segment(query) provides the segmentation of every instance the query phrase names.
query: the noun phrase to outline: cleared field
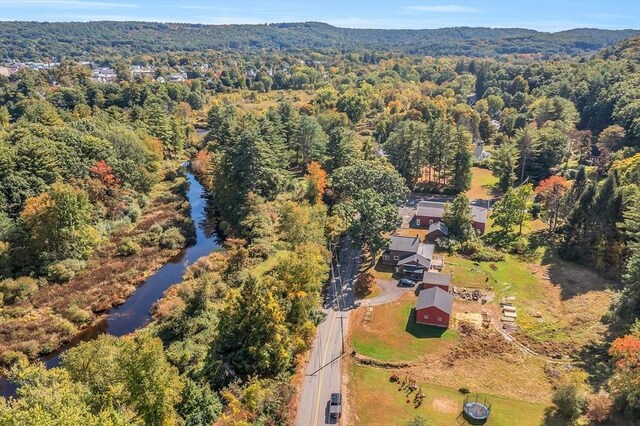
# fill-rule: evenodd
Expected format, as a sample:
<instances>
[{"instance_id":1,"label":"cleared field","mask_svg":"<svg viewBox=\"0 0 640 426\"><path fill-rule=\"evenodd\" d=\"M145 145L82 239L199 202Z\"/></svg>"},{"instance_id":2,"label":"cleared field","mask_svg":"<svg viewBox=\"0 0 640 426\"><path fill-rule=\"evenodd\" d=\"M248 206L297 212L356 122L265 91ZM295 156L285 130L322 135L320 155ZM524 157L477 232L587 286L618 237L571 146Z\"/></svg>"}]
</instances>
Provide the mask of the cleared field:
<instances>
[{"instance_id":1,"label":"cleared field","mask_svg":"<svg viewBox=\"0 0 640 426\"><path fill-rule=\"evenodd\" d=\"M413 400L415 392L409 395L408 404L406 391L399 391L399 384L389 382L390 371L364 366L359 366L351 361L347 363L348 375L348 398L351 411L347 424L364 425L401 425L419 415L425 418L428 425L443 426L453 425L461 410L464 396L455 389L426 383L418 381L426 397L418 408L414 408ZM542 424L545 414L546 405L480 394L481 398L486 396L491 405L491 415L487 425L503 426L537 426ZM399 372L400 378L405 376Z\"/></svg>"},{"instance_id":2,"label":"cleared field","mask_svg":"<svg viewBox=\"0 0 640 426\"><path fill-rule=\"evenodd\" d=\"M361 315L355 315L352 321L351 345L359 353L383 361L405 361L414 360L426 355L448 350L457 340L459 335L453 330L415 324L415 316L412 310L415 306L416 296L411 292L406 294L396 301L385 305L374 307L370 322L364 322Z\"/></svg>"},{"instance_id":3,"label":"cleared field","mask_svg":"<svg viewBox=\"0 0 640 426\"><path fill-rule=\"evenodd\" d=\"M476 167L472 167L472 178L471 187L465 194L471 199L490 199L495 197L501 193L495 186L498 180L493 174L492 171L484 168Z\"/></svg>"}]
</instances>

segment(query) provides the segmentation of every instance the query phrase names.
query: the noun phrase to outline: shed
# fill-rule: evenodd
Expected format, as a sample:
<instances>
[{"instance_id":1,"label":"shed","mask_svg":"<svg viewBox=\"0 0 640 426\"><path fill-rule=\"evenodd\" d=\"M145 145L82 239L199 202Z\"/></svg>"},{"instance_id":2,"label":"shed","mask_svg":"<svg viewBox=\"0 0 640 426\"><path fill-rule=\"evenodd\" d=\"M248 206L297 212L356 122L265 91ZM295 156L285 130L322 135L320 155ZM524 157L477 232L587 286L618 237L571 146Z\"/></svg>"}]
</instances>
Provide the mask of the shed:
<instances>
[{"instance_id":1,"label":"shed","mask_svg":"<svg viewBox=\"0 0 640 426\"><path fill-rule=\"evenodd\" d=\"M420 291L416 307L416 323L421 324L434 326L448 328L453 304L453 295L446 291L438 287L432 287L428 289Z\"/></svg>"},{"instance_id":2,"label":"shed","mask_svg":"<svg viewBox=\"0 0 640 426\"><path fill-rule=\"evenodd\" d=\"M445 291L449 292L452 278L451 275L434 271L427 271L423 274L422 281L422 289L428 289L434 287L438 287Z\"/></svg>"}]
</instances>

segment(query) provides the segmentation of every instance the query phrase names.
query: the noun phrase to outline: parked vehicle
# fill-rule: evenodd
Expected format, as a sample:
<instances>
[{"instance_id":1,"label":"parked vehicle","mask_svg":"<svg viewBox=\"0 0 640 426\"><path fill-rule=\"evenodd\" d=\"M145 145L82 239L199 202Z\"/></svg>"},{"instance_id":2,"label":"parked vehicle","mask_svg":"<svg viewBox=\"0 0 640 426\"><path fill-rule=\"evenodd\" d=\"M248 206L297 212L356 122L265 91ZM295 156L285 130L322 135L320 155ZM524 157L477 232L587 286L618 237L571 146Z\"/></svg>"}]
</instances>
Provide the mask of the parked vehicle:
<instances>
[{"instance_id":1,"label":"parked vehicle","mask_svg":"<svg viewBox=\"0 0 640 426\"><path fill-rule=\"evenodd\" d=\"M414 287L416 284L416 282L412 280L404 278L402 279L400 279L398 283L398 286L403 287Z\"/></svg>"},{"instance_id":2,"label":"parked vehicle","mask_svg":"<svg viewBox=\"0 0 640 426\"><path fill-rule=\"evenodd\" d=\"M338 419L341 415L341 399L342 401L341 393L332 393L331 395L329 412L330 416L330 417Z\"/></svg>"}]
</instances>

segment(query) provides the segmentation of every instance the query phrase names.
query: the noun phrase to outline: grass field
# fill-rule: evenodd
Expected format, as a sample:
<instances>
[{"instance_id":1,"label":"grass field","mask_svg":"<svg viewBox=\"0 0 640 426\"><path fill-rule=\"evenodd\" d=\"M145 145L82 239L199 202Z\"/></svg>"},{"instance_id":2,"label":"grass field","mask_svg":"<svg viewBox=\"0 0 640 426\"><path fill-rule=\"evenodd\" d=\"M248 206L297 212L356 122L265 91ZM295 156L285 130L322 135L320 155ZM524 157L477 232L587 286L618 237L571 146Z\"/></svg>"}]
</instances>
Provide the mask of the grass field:
<instances>
[{"instance_id":1,"label":"grass field","mask_svg":"<svg viewBox=\"0 0 640 426\"><path fill-rule=\"evenodd\" d=\"M398 390L399 384L389 382L390 371L357 365L351 361L347 363L348 373L348 391L349 405L353 411L351 414L353 421L346 424L365 425L401 425L418 415L424 417L430 426L447 426L456 424L455 420L460 412L464 396L455 389L418 382L426 396L420 407L414 409L413 400L414 393L409 396L410 403L406 402L406 392ZM491 415L487 425L498 426L504 425L535 426L542 424L546 406L513 399L509 399L486 395L487 401L491 403Z\"/></svg>"},{"instance_id":2,"label":"grass field","mask_svg":"<svg viewBox=\"0 0 640 426\"><path fill-rule=\"evenodd\" d=\"M500 194L499 190L496 189L495 186L498 180L493 174L491 170L478 167L472 167L472 178L471 187L465 194L471 199L490 199Z\"/></svg>"},{"instance_id":3,"label":"grass field","mask_svg":"<svg viewBox=\"0 0 640 426\"><path fill-rule=\"evenodd\" d=\"M419 325L415 323L415 317L412 310L415 306L416 298L413 293L407 293L395 302L373 308L373 314L369 323L363 323L361 319L357 318L352 322L353 328L351 336L351 344L358 353L383 361L407 361L417 359L424 355L448 349L457 341L458 335L454 330L428 326Z\"/></svg>"}]
</instances>

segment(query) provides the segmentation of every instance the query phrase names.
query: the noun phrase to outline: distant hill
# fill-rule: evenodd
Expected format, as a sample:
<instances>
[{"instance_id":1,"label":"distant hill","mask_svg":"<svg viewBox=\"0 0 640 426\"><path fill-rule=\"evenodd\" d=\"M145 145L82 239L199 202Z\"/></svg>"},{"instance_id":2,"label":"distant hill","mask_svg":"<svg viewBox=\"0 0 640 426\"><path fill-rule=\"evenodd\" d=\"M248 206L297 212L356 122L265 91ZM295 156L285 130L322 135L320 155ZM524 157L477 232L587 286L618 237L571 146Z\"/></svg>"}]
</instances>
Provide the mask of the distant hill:
<instances>
[{"instance_id":1,"label":"distant hill","mask_svg":"<svg viewBox=\"0 0 640 426\"><path fill-rule=\"evenodd\" d=\"M639 36L624 40L613 46L602 51L599 55L605 59L630 59L635 61L640 62L640 36Z\"/></svg>"},{"instance_id":2,"label":"distant hill","mask_svg":"<svg viewBox=\"0 0 640 426\"><path fill-rule=\"evenodd\" d=\"M269 49L298 50L302 49L352 51L365 49L378 50L397 50L406 53L437 56L460 55L479 57L518 53L551 55L570 55L590 53L613 45L624 39L640 34L638 30L577 29L553 33L548 33L519 28L499 29L462 27L425 30L347 29L316 22L251 25L209 25L133 22L110 22L106 21L79 23L5 22L0 23L0 59L38 60L44 57L76 57L119 54L126 56L167 51L200 51L210 49Z\"/></svg>"}]
</instances>

